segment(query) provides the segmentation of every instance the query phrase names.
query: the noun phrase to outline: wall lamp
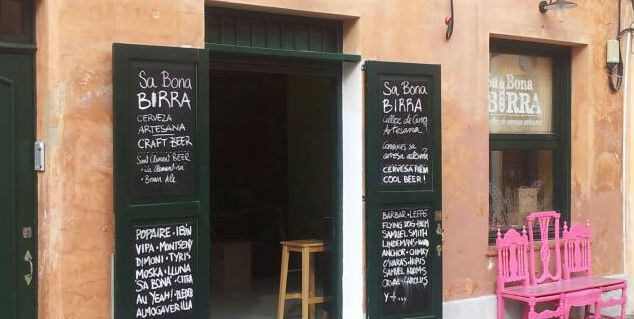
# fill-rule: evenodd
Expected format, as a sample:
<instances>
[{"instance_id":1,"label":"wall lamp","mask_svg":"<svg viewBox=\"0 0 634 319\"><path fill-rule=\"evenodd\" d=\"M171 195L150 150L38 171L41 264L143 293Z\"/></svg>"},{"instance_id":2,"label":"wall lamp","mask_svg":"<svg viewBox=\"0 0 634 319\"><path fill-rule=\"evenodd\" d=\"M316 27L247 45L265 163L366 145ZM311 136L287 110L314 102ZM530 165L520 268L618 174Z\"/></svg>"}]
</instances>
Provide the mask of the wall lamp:
<instances>
[{"instance_id":1,"label":"wall lamp","mask_svg":"<svg viewBox=\"0 0 634 319\"><path fill-rule=\"evenodd\" d=\"M559 10L573 8L577 7L577 4L573 2L565 0L550 0L548 1L541 1L539 4L539 10L541 13L545 13L549 10Z\"/></svg>"}]
</instances>

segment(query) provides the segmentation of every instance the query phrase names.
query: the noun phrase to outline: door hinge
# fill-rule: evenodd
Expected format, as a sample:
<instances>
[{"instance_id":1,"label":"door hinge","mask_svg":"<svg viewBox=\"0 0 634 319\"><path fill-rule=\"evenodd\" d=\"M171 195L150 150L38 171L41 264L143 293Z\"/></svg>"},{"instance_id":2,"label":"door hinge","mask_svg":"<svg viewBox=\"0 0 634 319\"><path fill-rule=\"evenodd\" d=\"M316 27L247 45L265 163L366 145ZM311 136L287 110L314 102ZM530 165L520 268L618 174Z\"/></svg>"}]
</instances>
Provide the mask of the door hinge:
<instances>
[{"instance_id":1,"label":"door hinge","mask_svg":"<svg viewBox=\"0 0 634 319\"><path fill-rule=\"evenodd\" d=\"M436 250L439 257L443 256L442 255L442 249L445 241L444 230L442 226L442 211L436 211L434 215L435 221L437 222L436 233L436 234L440 236L440 243L436 246Z\"/></svg>"},{"instance_id":2,"label":"door hinge","mask_svg":"<svg viewBox=\"0 0 634 319\"><path fill-rule=\"evenodd\" d=\"M440 223L437 224L436 235L437 233L440 237L440 243L436 245L436 250L439 257L443 256L442 255L442 250L444 242L444 231Z\"/></svg>"},{"instance_id":3,"label":"door hinge","mask_svg":"<svg viewBox=\"0 0 634 319\"><path fill-rule=\"evenodd\" d=\"M436 234L440 235L441 242L442 244L445 240L444 235L444 229L442 227L441 223L438 223L437 226L436 230Z\"/></svg>"},{"instance_id":4,"label":"door hinge","mask_svg":"<svg viewBox=\"0 0 634 319\"><path fill-rule=\"evenodd\" d=\"M24 257L24 261L28 263L30 268L30 272L29 273L24 275L24 279L27 285L29 287L33 278L34 271L33 262L33 258L29 250L27 250Z\"/></svg>"},{"instance_id":5,"label":"door hinge","mask_svg":"<svg viewBox=\"0 0 634 319\"><path fill-rule=\"evenodd\" d=\"M43 172L45 169L45 142L41 141L36 141L34 144L34 170L38 172Z\"/></svg>"}]
</instances>

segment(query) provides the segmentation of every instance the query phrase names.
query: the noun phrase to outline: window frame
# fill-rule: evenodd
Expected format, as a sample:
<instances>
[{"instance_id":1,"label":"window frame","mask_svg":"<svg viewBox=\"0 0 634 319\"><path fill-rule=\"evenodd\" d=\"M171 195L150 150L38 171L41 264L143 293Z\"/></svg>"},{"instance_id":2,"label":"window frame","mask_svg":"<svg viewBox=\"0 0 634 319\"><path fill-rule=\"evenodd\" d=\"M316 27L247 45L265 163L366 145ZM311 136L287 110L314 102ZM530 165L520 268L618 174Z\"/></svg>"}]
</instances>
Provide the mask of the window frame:
<instances>
[{"instance_id":1,"label":"window frame","mask_svg":"<svg viewBox=\"0 0 634 319\"><path fill-rule=\"evenodd\" d=\"M489 157L491 151L514 150L553 150L553 209L561 213L561 220L570 222L571 156L571 52L569 47L519 41L490 38L489 52L546 57L551 58L553 62L552 119L553 126L551 134L489 134ZM489 245L494 245L497 234L497 230L489 230Z\"/></svg>"},{"instance_id":2,"label":"window frame","mask_svg":"<svg viewBox=\"0 0 634 319\"><path fill-rule=\"evenodd\" d=\"M34 34L35 26L35 9L34 0L16 0L22 3L23 7L23 25L22 27L24 32L20 35L10 35L1 33L0 29L0 47L6 46L4 44L14 43L15 44L35 44L35 38Z\"/></svg>"}]
</instances>

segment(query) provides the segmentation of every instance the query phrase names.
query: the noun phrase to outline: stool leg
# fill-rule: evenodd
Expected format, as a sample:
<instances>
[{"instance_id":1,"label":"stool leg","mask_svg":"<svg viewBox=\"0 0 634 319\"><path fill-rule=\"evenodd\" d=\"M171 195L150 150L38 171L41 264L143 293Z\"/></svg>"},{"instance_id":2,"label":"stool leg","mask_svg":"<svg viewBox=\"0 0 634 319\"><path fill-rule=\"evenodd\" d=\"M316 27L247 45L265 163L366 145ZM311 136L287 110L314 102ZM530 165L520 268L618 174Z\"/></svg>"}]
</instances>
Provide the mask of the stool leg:
<instances>
[{"instance_id":1,"label":"stool leg","mask_svg":"<svg viewBox=\"0 0 634 319\"><path fill-rule=\"evenodd\" d=\"M315 284L316 286L315 279L315 255L309 255L310 262L309 265L310 268L309 271L310 276L309 281L309 297L315 297ZM316 318L316 313L315 312L316 308L316 304L311 303L310 305L309 303L309 317L312 318Z\"/></svg>"},{"instance_id":2,"label":"stool leg","mask_svg":"<svg viewBox=\"0 0 634 319\"><path fill-rule=\"evenodd\" d=\"M302 249L302 286L301 290L302 308L302 319L309 319L308 315L309 295L309 270L310 272L309 265L309 251L307 247Z\"/></svg>"},{"instance_id":3,"label":"stool leg","mask_svg":"<svg viewBox=\"0 0 634 319\"><path fill-rule=\"evenodd\" d=\"M289 254L287 246L283 244L282 255L280 277L280 283L278 300L278 304L277 319L283 319L285 310L286 291L288 270Z\"/></svg>"}]
</instances>

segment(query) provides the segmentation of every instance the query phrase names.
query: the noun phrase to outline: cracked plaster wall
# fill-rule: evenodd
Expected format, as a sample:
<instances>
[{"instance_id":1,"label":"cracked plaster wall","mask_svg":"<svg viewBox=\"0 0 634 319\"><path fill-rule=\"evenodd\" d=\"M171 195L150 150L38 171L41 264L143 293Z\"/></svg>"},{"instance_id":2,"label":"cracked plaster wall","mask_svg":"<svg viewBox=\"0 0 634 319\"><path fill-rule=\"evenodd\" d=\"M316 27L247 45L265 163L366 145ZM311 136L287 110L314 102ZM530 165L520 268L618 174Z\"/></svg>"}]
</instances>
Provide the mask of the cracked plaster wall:
<instances>
[{"instance_id":1,"label":"cracked plaster wall","mask_svg":"<svg viewBox=\"0 0 634 319\"><path fill-rule=\"evenodd\" d=\"M621 96L609 93L605 71L605 40L616 33L617 1L578 0L579 7L562 15L540 14L537 9L538 1L476 0L455 2L456 24L453 38L446 42L444 19L449 13L449 1L435 0L239 0L207 1L212 4L344 19L344 52L361 54L364 59L442 64L443 208L446 237L444 252L444 300L453 300L493 294L496 267L489 267L496 259L487 256L488 210L488 40L492 36L572 45L572 218L576 221L590 220L594 234L595 274L622 274L620 165L621 155ZM111 47L113 42L202 47L204 40L204 2L200 0L83 0L37 0L37 108L38 138L47 141L47 170L39 176L39 313L41 318L106 318L110 316L110 257L113 250L112 138L112 110Z\"/></svg>"}]
</instances>

